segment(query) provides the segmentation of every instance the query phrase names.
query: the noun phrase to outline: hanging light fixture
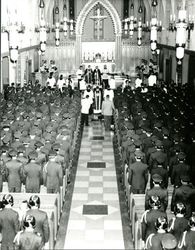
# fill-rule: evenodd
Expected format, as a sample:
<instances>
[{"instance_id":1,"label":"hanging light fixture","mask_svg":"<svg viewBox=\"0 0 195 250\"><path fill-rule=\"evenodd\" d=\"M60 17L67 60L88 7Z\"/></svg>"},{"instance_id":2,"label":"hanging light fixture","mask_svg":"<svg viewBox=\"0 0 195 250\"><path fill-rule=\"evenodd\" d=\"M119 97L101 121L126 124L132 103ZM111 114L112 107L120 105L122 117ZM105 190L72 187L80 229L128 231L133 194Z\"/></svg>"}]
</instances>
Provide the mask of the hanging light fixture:
<instances>
[{"instance_id":1,"label":"hanging light fixture","mask_svg":"<svg viewBox=\"0 0 195 250\"><path fill-rule=\"evenodd\" d=\"M13 12L11 16L11 13L9 12L7 12L8 16L10 14L9 20L13 20L9 22L4 25L6 26L2 25L1 30L1 32L6 32L8 35L9 51L10 57L10 61L15 64L17 63L19 51L18 53L19 46L18 35L20 33L24 33L25 29L25 26L21 23L22 24L18 24L18 20L14 18L18 17L17 16L17 11L15 8L14 14Z\"/></svg>"},{"instance_id":2,"label":"hanging light fixture","mask_svg":"<svg viewBox=\"0 0 195 250\"><path fill-rule=\"evenodd\" d=\"M134 10L134 3L132 2L130 6L130 9L133 10Z\"/></svg>"},{"instance_id":3,"label":"hanging light fixture","mask_svg":"<svg viewBox=\"0 0 195 250\"><path fill-rule=\"evenodd\" d=\"M35 30L35 31L40 33L40 49L42 53L44 53L46 49L46 43L47 37L46 33L49 32L50 29L49 28L46 24L46 22L44 16L44 11L45 5L44 0L40 0L39 5L39 7L41 11L40 23L40 27L36 27Z\"/></svg>"},{"instance_id":4,"label":"hanging light fixture","mask_svg":"<svg viewBox=\"0 0 195 250\"><path fill-rule=\"evenodd\" d=\"M137 31L138 31L137 42L138 46L141 46L142 42L142 19L140 18L138 22L138 26Z\"/></svg>"},{"instance_id":5,"label":"hanging light fixture","mask_svg":"<svg viewBox=\"0 0 195 250\"><path fill-rule=\"evenodd\" d=\"M59 13L59 7L57 5L55 9L55 14L58 15Z\"/></svg>"},{"instance_id":6,"label":"hanging light fixture","mask_svg":"<svg viewBox=\"0 0 195 250\"><path fill-rule=\"evenodd\" d=\"M140 4L138 9L138 13L141 13L139 14L143 13L143 9L141 0L140 0Z\"/></svg>"},{"instance_id":7,"label":"hanging light fixture","mask_svg":"<svg viewBox=\"0 0 195 250\"><path fill-rule=\"evenodd\" d=\"M178 64L181 64L181 60L182 60L184 56L184 52L186 41L187 36L186 35L187 26L186 19L186 10L179 10L178 17L178 21L176 25L176 57L178 60Z\"/></svg>"},{"instance_id":8,"label":"hanging light fixture","mask_svg":"<svg viewBox=\"0 0 195 250\"><path fill-rule=\"evenodd\" d=\"M67 9L66 0L64 0L63 9L63 26L64 36L67 37L68 33L68 24L67 13Z\"/></svg>"},{"instance_id":9,"label":"hanging light fixture","mask_svg":"<svg viewBox=\"0 0 195 250\"><path fill-rule=\"evenodd\" d=\"M156 0L152 0L152 7L156 7L158 5L158 1Z\"/></svg>"},{"instance_id":10,"label":"hanging light fixture","mask_svg":"<svg viewBox=\"0 0 195 250\"><path fill-rule=\"evenodd\" d=\"M45 6L44 0L40 0L39 7L40 8L42 8L42 10Z\"/></svg>"}]
</instances>

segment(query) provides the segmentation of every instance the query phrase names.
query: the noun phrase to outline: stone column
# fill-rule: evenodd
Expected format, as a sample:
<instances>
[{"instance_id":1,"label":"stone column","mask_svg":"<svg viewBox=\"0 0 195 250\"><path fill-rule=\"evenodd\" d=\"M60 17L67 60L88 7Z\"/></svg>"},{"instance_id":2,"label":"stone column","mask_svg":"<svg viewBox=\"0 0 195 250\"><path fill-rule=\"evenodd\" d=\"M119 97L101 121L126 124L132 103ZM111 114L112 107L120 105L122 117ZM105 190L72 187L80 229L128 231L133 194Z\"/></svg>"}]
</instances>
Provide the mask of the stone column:
<instances>
[{"instance_id":1,"label":"stone column","mask_svg":"<svg viewBox=\"0 0 195 250\"><path fill-rule=\"evenodd\" d=\"M122 63L122 45L121 34L116 34L115 50L115 55L116 69L117 73L119 71L121 71Z\"/></svg>"},{"instance_id":2,"label":"stone column","mask_svg":"<svg viewBox=\"0 0 195 250\"><path fill-rule=\"evenodd\" d=\"M76 63L75 61L76 67L76 69L78 69L81 63L82 59L81 57L82 53L82 46L81 41L81 37L80 33L79 36L77 33L76 37L76 41L75 52Z\"/></svg>"}]
</instances>

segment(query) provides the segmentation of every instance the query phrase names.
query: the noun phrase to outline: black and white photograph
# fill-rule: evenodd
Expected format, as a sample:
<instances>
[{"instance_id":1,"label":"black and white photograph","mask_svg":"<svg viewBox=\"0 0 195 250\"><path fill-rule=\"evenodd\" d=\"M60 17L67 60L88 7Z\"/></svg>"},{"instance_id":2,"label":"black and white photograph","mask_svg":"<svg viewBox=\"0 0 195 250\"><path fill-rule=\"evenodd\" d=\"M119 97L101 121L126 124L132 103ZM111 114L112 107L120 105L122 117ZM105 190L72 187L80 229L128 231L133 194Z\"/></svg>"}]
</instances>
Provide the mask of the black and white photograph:
<instances>
[{"instance_id":1,"label":"black and white photograph","mask_svg":"<svg viewBox=\"0 0 195 250\"><path fill-rule=\"evenodd\" d=\"M1 14L0 127L0 250L113 250L195 250L195 32L194 28L195 16L195 0L0 0Z\"/></svg>"}]
</instances>

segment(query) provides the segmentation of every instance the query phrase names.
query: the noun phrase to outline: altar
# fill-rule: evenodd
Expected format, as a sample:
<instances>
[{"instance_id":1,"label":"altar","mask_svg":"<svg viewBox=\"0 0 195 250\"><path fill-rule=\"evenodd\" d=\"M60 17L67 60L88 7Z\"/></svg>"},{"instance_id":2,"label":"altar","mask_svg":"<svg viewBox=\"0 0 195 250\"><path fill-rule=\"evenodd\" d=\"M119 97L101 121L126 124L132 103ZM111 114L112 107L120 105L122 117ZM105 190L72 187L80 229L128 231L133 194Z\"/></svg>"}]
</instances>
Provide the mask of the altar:
<instances>
[{"instance_id":1,"label":"altar","mask_svg":"<svg viewBox=\"0 0 195 250\"><path fill-rule=\"evenodd\" d=\"M83 62L82 65L84 66L85 70L88 66L89 64L91 67L93 71L97 65L100 70L101 71L103 70L104 66L105 65L106 65L109 73L111 73L115 72L115 63L113 62Z\"/></svg>"}]
</instances>

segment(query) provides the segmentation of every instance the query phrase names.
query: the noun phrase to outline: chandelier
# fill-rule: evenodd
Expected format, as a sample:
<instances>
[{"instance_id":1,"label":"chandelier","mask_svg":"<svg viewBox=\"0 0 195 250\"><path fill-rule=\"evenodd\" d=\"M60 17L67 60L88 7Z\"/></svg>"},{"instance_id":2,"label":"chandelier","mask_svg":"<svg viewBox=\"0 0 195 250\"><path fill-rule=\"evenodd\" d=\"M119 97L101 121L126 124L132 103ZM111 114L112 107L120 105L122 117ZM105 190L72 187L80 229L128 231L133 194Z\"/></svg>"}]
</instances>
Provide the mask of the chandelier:
<instances>
[{"instance_id":1,"label":"chandelier","mask_svg":"<svg viewBox=\"0 0 195 250\"><path fill-rule=\"evenodd\" d=\"M40 12L41 14L40 21L40 25L39 27L35 27L35 32L39 32L40 36L39 35L40 45L40 49L43 54L46 50L47 33L50 32L50 29L48 24L46 23L44 15L44 11L45 5L44 0L40 0L39 5Z\"/></svg>"},{"instance_id":2,"label":"chandelier","mask_svg":"<svg viewBox=\"0 0 195 250\"><path fill-rule=\"evenodd\" d=\"M18 42L19 34L20 33L24 33L25 29L25 26L21 23L19 24L17 20L17 10L15 9L13 17L10 13L6 13L9 14L10 14L10 16L9 20L11 19L12 21L7 22L7 24L6 25L2 25L1 30L1 32L6 32L8 35L9 49L10 61L15 64L17 63L18 58L19 40Z\"/></svg>"},{"instance_id":3,"label":"chandelier","mask_svg":"<svg viewBox=\"0 0 195 250\"><path fill-rule=\"evenodd\" d=\"M184 52L186 45L186 41L188 42L188 46L189 46L190 40L191 31L194 30L194 17L190 15L187 18L187 13L185 9L181 9L178 13L178 20L176 21L175 15L171 15L170 18L169 27L169 31L173 31L172 32L176 31L176 57L178 60L178 64L181 64L184 56Z\"/></svg>"},{"instance_id":4,"label":"chandelier","mask_svg":"<svg viewBox=\"0 0 195 250\"><path fill-rule=\"evenodd\" d=\"M59 7L59 3L60 2L56 1L56 5L54 13L55 13L55 25L52 26L52 32L55 32L55 45L58 47L60 44L60 32L64 32L64 37L66 38L70 37L69 38L73 36L75 32L75 23L77 22L72 19L68 19L67 10L66 0L64 0L63 7L63 19L60 23L59 18L60 20L59 16L60 12Z\"/></svg>"}]
</instances>

